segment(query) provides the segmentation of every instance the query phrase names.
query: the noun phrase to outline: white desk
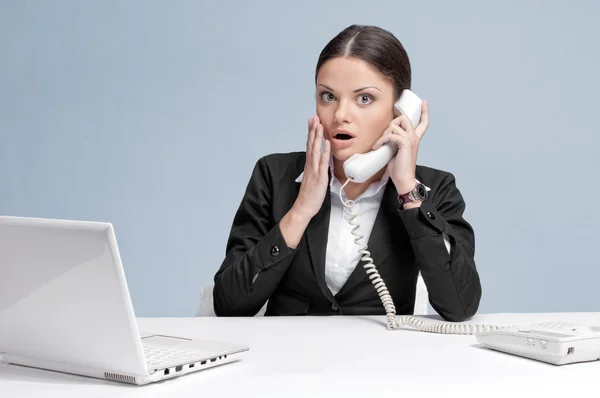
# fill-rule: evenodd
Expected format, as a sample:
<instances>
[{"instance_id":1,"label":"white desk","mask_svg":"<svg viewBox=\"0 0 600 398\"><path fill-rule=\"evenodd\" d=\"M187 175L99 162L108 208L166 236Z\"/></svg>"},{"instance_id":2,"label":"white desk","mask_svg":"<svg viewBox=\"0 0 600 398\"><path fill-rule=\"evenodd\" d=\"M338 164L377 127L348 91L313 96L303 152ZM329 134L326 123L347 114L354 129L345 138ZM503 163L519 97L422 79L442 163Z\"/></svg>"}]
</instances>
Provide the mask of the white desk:
<instances>
[{"instance_id":1,"label":"white desk","mask_svg":"<svg viewBox=\"0 0 600 398\"><path fill-rule=\"evenodd\" d=\"M551 393L567 393L571 395L584 389L597 394L600 389L600 361L560 366L556 366L480 348L474 336L456 335L440 335L411 331L387 331L384 317L257 317L253 318L139 318L140 331L185 335L201 338L248 344L250 349L241 361L142 387L10 365L0 365L0 397L177 397L181 396L248 397L423 397L544 396ZM562 314L497 314L476 316L470 323L484 323L526 325L538 322L558 320L600 326L600 313L566 313Z\"/></svg>"}]
</instances>

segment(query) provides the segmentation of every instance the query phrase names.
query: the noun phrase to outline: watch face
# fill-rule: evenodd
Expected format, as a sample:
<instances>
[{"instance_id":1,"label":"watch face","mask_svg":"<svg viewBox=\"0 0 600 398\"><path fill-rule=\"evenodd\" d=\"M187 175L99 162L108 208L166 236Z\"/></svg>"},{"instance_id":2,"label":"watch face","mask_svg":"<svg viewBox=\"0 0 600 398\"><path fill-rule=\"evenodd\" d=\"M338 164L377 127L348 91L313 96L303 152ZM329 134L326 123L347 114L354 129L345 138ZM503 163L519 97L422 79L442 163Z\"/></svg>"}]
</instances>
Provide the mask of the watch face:
<instances>
[{"instance_id":1,"label":"watch face","mask_svg":"<svg viewBox=\"0 0 600 398\"><path fill-rule=\"evenodd\" d=\"M425 186L422 184L418 184L417 189L417 191L416 189L418 195L421 199L425 199L427 194L427 192Z\"/></svg>"}]
</instances>

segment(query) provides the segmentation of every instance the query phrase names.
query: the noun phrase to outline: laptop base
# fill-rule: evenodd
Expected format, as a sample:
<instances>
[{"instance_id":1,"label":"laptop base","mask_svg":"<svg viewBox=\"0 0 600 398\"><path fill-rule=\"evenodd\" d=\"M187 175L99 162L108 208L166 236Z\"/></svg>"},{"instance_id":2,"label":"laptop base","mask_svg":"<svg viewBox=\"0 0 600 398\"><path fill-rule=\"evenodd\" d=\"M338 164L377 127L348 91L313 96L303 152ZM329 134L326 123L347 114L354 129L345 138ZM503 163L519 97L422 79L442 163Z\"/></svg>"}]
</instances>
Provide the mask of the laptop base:
<instances>
[{"instance_id":1,"label":"laptop base","mask_svg":"<svg viewBox=\"0 0 600 398\"><path fill-rule=\"evenodd\" d=\"M200 361L188 364L170 367L164 369L154 370L150 373L143 375L128 374L121 372L107 370L103 371L95 368L56 362L53 361L22 357L11 355L3 354L1 363L21 366L75 375L107 380L141 386L160 381L174 378L225 364L239 361L238 354L223 356Z\"/></svg>"}]
</instances>

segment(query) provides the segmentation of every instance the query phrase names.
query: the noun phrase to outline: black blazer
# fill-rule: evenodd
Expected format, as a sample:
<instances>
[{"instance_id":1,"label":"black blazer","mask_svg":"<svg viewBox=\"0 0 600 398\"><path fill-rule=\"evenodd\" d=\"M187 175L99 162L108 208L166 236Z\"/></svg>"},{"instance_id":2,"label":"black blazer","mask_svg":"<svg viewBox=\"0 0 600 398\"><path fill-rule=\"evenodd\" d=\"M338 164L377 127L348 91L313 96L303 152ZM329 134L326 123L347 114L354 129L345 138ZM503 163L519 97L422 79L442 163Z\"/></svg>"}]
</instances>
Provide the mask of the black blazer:
<instances>
[{"instance_id":1,"label":"black blazer","mask_svg":"<svg viewBox=\"0 0 600 398\"><path fill-rule=\"evenodd\" d=\"M214 308L217 316L254 316L268 300L266 315L332 315L337 314L368 315L384 315L385 311L378 294L363 268L364 260L360 261L341 290L334 297L325 282L325 261L331 198L329 187L321 210L310 222L297 248L292 249L287 246L279 228L279 222L291 208L298 195L300 184L294 181L304 169L305 152L273 154L258 159L238 210L235 215L226 247L226 256L214 278ZM413 314L417 279L419 269L427 287L431 306L446 320L461 321L473 316L478 308L481 296L481 284L474 260L474 232L469 223L463 219L465 204L451 173L417 165L416 178L431 189L428 199L419 208L403 210L399 205L394 184L390 179L386 187L367 248L380 275L385 282L395 304L397 314ZM442 231L448 235L451 246L451 257L444 243Z\"/></svg>"}]
</instances>

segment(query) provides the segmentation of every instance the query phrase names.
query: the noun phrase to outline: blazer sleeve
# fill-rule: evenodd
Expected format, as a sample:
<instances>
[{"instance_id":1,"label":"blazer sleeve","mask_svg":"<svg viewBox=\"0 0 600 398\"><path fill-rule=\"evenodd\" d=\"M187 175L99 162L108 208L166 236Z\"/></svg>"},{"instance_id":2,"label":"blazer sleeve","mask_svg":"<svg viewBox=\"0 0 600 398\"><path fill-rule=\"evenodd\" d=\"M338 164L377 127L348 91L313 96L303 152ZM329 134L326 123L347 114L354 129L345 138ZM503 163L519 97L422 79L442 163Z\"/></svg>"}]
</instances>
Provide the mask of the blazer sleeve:
<instances>
[{"instance_id":1,"label":"blazer sleeve","mask_svg":"<svg viewBox=\"0 0 600 398\"><path fill-rule=\"evenodd\" d=\"M215 285L213 290L214 308L216 316L255 316L269 298L283 277L297 250L288 247L280 230L279 221L275 222L272 215L273 194L272 183L264 156L256 163L242 200L234 217L226 247L226 256L214 278Z\"/></svg>"},{"instance_id":2,"label":"blazer sleeve","mask_svg":"<svg viewBox=\"0 0 600 398\"><path fill-rule=\"evenodd\" d=\"M408 233L424 281L427 287L430 303L442 318L448 321L463 321L473 316L478 310L482 292L480 280L474 259L475 251L475 240L473 228L463 217L466 205L460 192L456 186L454 176L450 173L446 173L436 190L431 192L431 197L424 201L419 208L400 210L396 213L402 220ZM452 247L448 250L444 241L444 234Z\"/></svg>"}]
</instances>

